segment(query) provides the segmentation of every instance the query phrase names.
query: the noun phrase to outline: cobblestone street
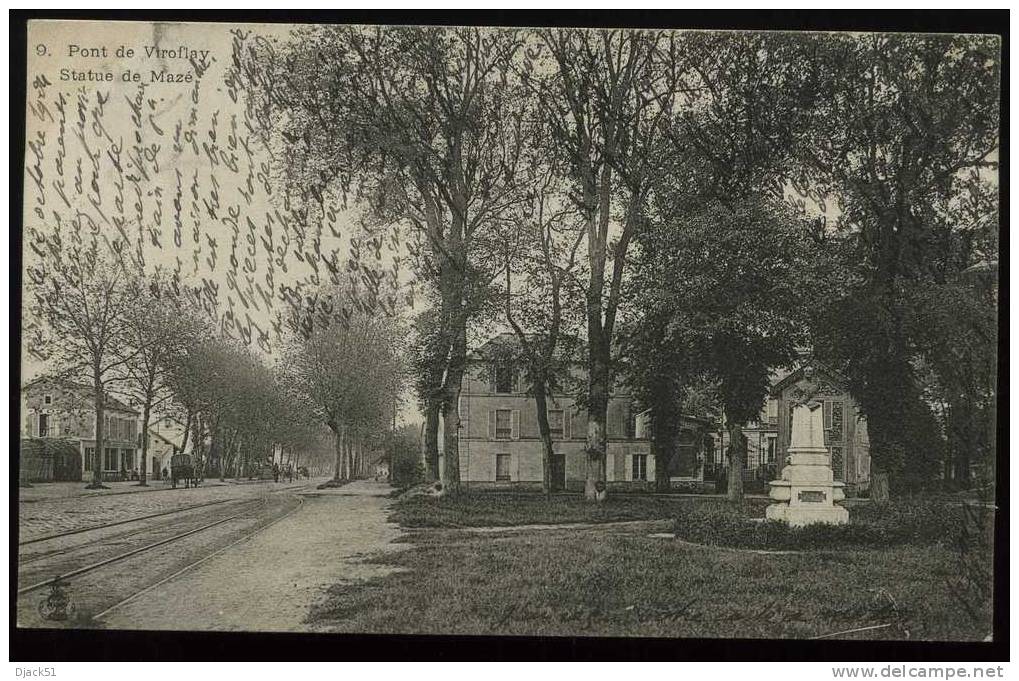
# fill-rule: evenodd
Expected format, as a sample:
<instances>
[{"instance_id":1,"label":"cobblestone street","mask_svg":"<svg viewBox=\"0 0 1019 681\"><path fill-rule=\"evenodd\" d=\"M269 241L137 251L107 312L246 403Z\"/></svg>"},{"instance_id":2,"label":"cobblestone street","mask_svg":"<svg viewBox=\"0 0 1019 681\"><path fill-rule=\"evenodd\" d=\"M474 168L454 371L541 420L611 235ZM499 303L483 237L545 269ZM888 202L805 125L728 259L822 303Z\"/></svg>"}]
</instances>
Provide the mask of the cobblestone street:
<instances>
[{"instance_id":1,"label":"cobblestone street","mask_svg":"<svg viewBox=\"0 0 1019 681\"><path fill-rule=\"evenodd\" d=\"M113 483L110 490L85 490L85 483L65 483L41 484L20 490L19 501L19 542L53 534L82 529L136 517L170 511L220 500L233 500L259 496L269 491L291 487L306 486L309 482L279 483L262 481L222 482L211 480L196 489L173 489L166 483L156 482L149 489L136 487L136 483Z\"/></svg>"}]
</instances>

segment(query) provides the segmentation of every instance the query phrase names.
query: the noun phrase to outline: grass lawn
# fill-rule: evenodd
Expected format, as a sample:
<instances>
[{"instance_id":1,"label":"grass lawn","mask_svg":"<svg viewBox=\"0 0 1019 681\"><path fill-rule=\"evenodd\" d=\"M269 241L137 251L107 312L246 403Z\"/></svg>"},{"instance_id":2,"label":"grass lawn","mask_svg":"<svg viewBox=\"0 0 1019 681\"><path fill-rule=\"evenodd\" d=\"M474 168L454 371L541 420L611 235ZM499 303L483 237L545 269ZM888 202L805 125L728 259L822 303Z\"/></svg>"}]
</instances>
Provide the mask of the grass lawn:
<instances>
[{"instance_id":1,"label":"grass lawn","mask_svg":"<svg viewBox=\"0 0 1019 681\"><path fill-rule=\"evenodd\" d=\"M417 532L411 535L412 548L373 559L399 570L369 583L334 586L308 619L328 631L381 633L790 638L812 637L876 625L888 626L838 637L856 639L981 640L990 632L990 604L973 597L972 590L958 585L958 555L943 547L898 546L893 548L820 551L791 555L766 555L690 545L617 529L552 530L486 535L446 530Z\"/></svg>"},{"instance_id":2,"label":"grass lawn","mask_svg":"<svg viewBox=\"0 0 1019 681\"><path fill-rule=\"evenodd\" d=\"M394 503L391 519L404 527L417 528L447 528L572 523L598 523L641 520L663 520L675 518L680 509L691 504L716 504L724 503L714 499L617 494L609 496L606 502L599 504L588 503L580 495L554 495L550 501L540 494L494 494L481 492L463 494L458 497L423 497L403 498ZM763 517L766 500L750 500L746 503L751 514Z\"/></svg>"}]
</instances>

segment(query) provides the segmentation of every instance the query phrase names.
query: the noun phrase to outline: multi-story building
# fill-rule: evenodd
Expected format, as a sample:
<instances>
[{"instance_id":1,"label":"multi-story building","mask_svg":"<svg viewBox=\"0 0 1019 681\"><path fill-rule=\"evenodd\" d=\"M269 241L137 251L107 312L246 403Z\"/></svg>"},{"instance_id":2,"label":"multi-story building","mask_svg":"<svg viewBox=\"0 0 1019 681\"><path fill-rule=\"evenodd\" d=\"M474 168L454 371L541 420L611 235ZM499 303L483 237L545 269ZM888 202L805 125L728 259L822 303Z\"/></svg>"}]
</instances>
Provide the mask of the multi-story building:
<instances>
[{"instance_id":1,"label":"multi-story building","mask_svg":"<svg viewBox=\"0 0 1019 681\"><path fill-rule=\"evenodd\" d=\"M21 391L22 420L21 435L23 439L56 439L75 445L81 458L77 466L85 478L91 477L94 465L100 466L105 479L118 479L136 476L138 471L139 427L138 412L114 397L107 395L105 399L104 428L104 451L97 458L95 450L96 415L92 387L55 377L41 377L24 386Z\"/></svg>"},{"instance_id":2,"label":"multi-story building","mask_svg":"<svg viewBox=\"0 0 1019 681\"><path fill-rule=\"evenodd\" d=\"M525 392L523 369L499 359L505 354L498 348L514 342L512 336L502 335L488 342L470 356L462 385L459 409L461 421L459 441L461 482L478 487L540 486L543 477L542 456L543 447L539 431L536 401ZM638 420L633 398L619 387L609 398L606 427L607 435L606 478L609 487L649 487L655 479L655 463L648 439L637 432ZM554 489L582 490L586 476L586 445L588 414L573 394L563 390L548 398L548 418L553 441L552 480ZM707 421L683 416L684 457L692 448L686 437L699 438L707 426ZM577 367L572 370L572 388L579 389L585 384L584 371Z\"/></svg>"},{"instance_id":3,"label":"multi-story building","mask_svg":"<svg viewBox=\"0 0 1019 681\"><path fill-rule=\"evenodd\" d=\"M514 340L504 335L489 341L470 356L462 385L459 409L461 424L459 440L461 482L478 487L539 486L542 480L542 450L535 399L526 394L522 369L499 358L510 355L499 348ZM759 418L743 428L747 443L746 478L767 481L780 475L789 441L793 394L808 387L824 402L826 435L836 479L860 487L869 480L869 454L865 424L841 377L814 360L807 360L794 371L775 375L770 395ZM654 481L656 462L650 446L651 424L646 410L639 413L632 397L620 388L610 396L607 417L606 479L609 487L646 487ZM723 423L705 416L680 415L676 450L667 465L670 480L677 484L712 480L726 475L728 436ZM553 442L552 478L555 489L582 489L586 475L587 412L571 393L561 392L549 397L548 416ZM585 385L583 370L573 369L574 387Z\"/></svg>"}]
</instances>

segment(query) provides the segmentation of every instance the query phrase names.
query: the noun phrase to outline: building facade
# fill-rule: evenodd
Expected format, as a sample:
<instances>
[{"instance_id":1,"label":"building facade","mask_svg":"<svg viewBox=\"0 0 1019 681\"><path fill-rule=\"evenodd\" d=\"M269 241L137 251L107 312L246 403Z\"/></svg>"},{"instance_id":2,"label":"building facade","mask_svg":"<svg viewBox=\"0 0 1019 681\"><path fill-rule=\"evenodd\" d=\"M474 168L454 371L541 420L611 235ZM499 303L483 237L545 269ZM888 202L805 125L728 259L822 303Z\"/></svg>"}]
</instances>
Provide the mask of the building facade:
<instances>
[{"instance_id":1,"label":"building facade","mask_svg":"<svg viewBox=\"0 0 1019 681\"><path fill-rule=\"evenodd\" d=\"M461 482L478 487L540 486L542 481L542 447L535 399L527 394L521 369L500 360L494 345L509 342L504 335L490 342L471 355L463 381L459 407L461 423L459 441ZM764 483L780 476L789 442L794 396L808 389L825 405L825 441L831 453L835 478L853 488L865 488L869 480L870 466L866 424L840 376L815 360L805 359L796 370L773 375L771 392L758 418L743 427L747 453L743 478ZM637 411L633 398L619 389L608 400L606 478L609 488L652 488L657 463L650 447L652 425L647 411ZM729 436L723 421L702 415L678 415L680 424L675 451L667 463L669 480L677 485L724 480L727 475ZM554 489L582 490L586 476L587 411L565 392L549 397L548 416L553 442L552 480ZM583 385L584 373L577 368L573 377L578 385Z\"/></svg>"},{"instance_id":2,"label":"building facade","mask_svg":"<svg viewBox=\"0 0 1019 681\"><path fill-rule=\"evenodd\" d=\"M814 399L823 403L824 415L824 440L830 454L834 479L846 483L849 488L865 489L870 483L870 453L866 419L862 415L856 402L848 392L846 379L817 360L810 359L772 386L771 395L777 414L781 415L776 426L777 447L784 453L790 444L793 408L803 395L812 395ZM785 456L779 459L776 474L780 475L785 463Z\"/></svg>"},{"instance_id":3,"label":"building facade","mask_svg":"<svg viewBox=\"0 0 1019 681\"><path fill-rule=\"evenodd\" d=\"M826 446L829 450L834 479L845 483L850 491L867 489L870 478L870 455L866 421L848 390L844 377L815 359L805 356L795 370L773 374L769 396L758 418L746 424L743 431L746 442L746 458L743 475L746 481L756 480L764 482L780 477L790 440L793 407L808 394L823 404ZM702 480L722 479L727 474L729 435L721 421L711 437L714 442L714 456L705 457L705 465L700 474Z\"/></svg>"},{"instance_id":4,"label":"building facade","mask_svg":"<svg viewBox=\"0 0 1019 681\"><path fill-rule=\"evenodd\" d=\"M112 396L106 395L104 419L104 451L97 456L95 449L96 416L92 387L53 377L43 377L26 384L21 391L22 420L21 435L24 440L41 439L57 439L74 445L79 452L82 477L90 480L94 467L99 466L106 480L137 478L140 464L138 453L140 441L138 412Z\"/></svg>"},{"instance_id":5,"label":"building facade","mask_svg":"<svg viewBox=\"0 0 1019 681\"><path fill-rule=\"evenodd\" d=\"M459 444L461 481L468 486L484 487L541 486L543 478L542 446L535 400L526 393L522 369L496 359L491 351L494 343L506 342L505 337L498 337L471 355L463 380L459 408L461 422ZM606 476L609 487L630 486L643 487L654 483L654 464L649 441L638 439L634 431L636 421L630 396L617 391L608 403ZM586 458L587 412L571 395L560 393L549 397L548 416L553 441L552 482L555 489L582 490L586 476ZM582 379L580 371L573 378Z\"/></svg>"},{"instance_id":6,"label":"building facade","mask_svg":"<svg viewBox=\"0 0 1019 681\"><path fill-rule=\"evenodd\" d=\"M159 416L153 415L150 420L147 452L149 468L148 475L154 478L161 478L164 469L169 472L172 457L175 451L179 453L190 453L193 443L189 437L185 448L182 448L186 428L185 424L173 416L167 415Z\"/></svg>"}]
</instances>

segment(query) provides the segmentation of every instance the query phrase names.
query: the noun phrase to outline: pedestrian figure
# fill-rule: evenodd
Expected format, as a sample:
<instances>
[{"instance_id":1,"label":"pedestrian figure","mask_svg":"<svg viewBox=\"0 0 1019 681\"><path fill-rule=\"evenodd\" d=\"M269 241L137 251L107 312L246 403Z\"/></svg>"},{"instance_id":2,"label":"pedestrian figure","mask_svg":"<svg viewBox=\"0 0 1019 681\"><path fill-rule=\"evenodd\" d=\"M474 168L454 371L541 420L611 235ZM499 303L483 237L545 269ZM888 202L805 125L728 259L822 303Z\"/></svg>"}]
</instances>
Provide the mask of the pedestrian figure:
<instances>
[{"instance_id":1,"label":"pedestrian figure","mask_svg":"<svg viewBox=\"0 0 1019 681\"><path fill-rule=\"evenodd\" d=\"M168 472L167 468L164 467L162 470L162 480L166 480L168 476Z\"/></svg>"},{"instance_id":2,"label":"pedestrian figure","mask_svg":"<svg viewBox=\"0 0 1019 681\"><path fill-rule=\"evenodd\" d=\"M279 481L280 470L278 464L274 462L273 467L273 472L274 482L278 483Z\"/></svg>"}]
</instances>

